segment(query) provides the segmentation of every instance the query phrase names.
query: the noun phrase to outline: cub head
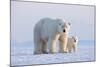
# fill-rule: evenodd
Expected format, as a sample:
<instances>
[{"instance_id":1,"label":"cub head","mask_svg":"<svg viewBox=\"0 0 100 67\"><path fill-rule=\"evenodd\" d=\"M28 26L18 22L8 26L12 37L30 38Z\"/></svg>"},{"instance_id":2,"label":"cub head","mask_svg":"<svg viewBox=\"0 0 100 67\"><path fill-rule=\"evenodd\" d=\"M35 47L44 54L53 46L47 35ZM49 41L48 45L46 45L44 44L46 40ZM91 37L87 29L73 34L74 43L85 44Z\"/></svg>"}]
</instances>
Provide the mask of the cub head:
<instances>
[{"instance_id":1,"label":"cub head","mask_svg":"<svg viewBox=\"0 0 100 67\"><path fill-rule=\"evenodd\" d=\"M76 36L72 36L72 39L74 43L78 43L78 37Z\"/></svg>"}]
</instances>

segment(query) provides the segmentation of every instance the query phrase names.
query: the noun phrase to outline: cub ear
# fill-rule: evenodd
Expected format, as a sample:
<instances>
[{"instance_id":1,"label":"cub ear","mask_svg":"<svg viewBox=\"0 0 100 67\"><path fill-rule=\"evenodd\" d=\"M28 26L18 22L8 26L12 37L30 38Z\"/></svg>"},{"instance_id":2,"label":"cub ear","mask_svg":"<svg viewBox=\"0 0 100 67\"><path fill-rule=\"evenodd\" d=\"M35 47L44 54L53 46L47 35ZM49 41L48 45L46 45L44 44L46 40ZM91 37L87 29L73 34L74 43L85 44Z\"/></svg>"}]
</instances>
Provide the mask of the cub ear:
<instances>
[{"instance_id":1,"label":"cub ear","mask_svg":"<svg viewBox=\"0 0 100 67\"><path fill-rule=\"evenodd\" d=\"M68 23L69 27L71 24L69 21Z\"/></svg>"}]
</instances>

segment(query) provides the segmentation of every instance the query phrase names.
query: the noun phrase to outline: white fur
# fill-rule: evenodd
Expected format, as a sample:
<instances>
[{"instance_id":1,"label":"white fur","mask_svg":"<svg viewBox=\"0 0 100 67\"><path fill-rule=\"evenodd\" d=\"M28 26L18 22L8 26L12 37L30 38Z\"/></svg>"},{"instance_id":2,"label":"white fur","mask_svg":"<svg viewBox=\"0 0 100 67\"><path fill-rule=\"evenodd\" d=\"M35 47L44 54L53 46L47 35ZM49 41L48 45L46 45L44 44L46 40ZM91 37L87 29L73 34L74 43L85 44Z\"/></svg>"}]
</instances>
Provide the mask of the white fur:
<instances>
[{"instance_id":1,"label":"white fur","mask_svg":"<svg viewBox=\"0 0 100 67\"><path fill-rule=\"evenodd\" d=\"M50 46L49 49L50 54L51 53L55 53L56 51L56 43L59 39L64 41L61 42L60 40L61 44L60 46L61 46L60 50L61 48L61 52L66 52L66 47L65 46L67 45L67 41L68 37L67 36L69 28L69 27L68 23L67 23L60 19L56 19L44 18L45 19L41 19L35 26L34 31L34 41L35 45L34 46L36 55L37 54L46 53L47 51L48 46ZM65 33L63 32L64 28L66 32L65 31L66 36L64 38L60 38L61 34Z\"/></svg>"},{"instance_id":2,"label":"white fur","mask_svg":"<svg viewBox=\"0 0 100 67\"><path fill-rule=\"evenodd\" d=\"M77 36L73 36L72 38L68 38L68 42L67 47L68 52L71 53L72 51L75 52L77 51L77 49L78 40Z\"/></svg>"}]
</instances>

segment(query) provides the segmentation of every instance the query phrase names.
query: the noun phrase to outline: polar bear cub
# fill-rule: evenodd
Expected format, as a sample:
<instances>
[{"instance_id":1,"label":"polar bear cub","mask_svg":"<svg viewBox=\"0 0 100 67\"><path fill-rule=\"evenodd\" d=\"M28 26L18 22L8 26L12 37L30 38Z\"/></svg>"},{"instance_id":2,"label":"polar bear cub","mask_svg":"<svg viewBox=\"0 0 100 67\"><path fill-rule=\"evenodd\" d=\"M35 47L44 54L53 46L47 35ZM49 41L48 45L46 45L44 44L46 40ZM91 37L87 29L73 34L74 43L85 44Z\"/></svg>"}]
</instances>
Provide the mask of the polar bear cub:
<instances>
[{"instance_id":1,"label":"polar bear cub","mask_svg":"<svg viewBox=\"0 0 100 67\"><path fill-rule=\"evenodd\" d=\"M73 36L70 38L68 38L67 49L67 50L70 54L72 51L75 52L77 51L78 37L77 36Z\"/></svg>"}]
</instances>

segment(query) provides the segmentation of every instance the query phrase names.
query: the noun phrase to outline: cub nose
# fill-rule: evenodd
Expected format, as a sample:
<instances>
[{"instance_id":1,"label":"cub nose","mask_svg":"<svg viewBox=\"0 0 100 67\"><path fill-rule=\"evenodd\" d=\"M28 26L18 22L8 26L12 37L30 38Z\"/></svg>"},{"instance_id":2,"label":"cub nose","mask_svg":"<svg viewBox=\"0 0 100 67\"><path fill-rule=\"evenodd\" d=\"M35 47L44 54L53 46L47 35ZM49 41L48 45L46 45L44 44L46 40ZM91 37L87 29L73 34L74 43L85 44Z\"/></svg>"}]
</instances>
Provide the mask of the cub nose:
<instances>
[{"instance_id":1,"label":"cub nose","mask_svg":"<svg viewBox=\"0 0 100 67\"><path fill-rule=\"evenodd\" d=\"M63 28L63 32L66 32L65 28L64 30Z\"/></svg>"},{"instance_id":2,"label":"cub nose","mask_svg":"<svg viewBox=\"0 0 100 67\"><path fill-rule=\"evenodd\" d=\"M75 42L76 42L75 38L74 41Z\"/></svg>"}]
</instances>

